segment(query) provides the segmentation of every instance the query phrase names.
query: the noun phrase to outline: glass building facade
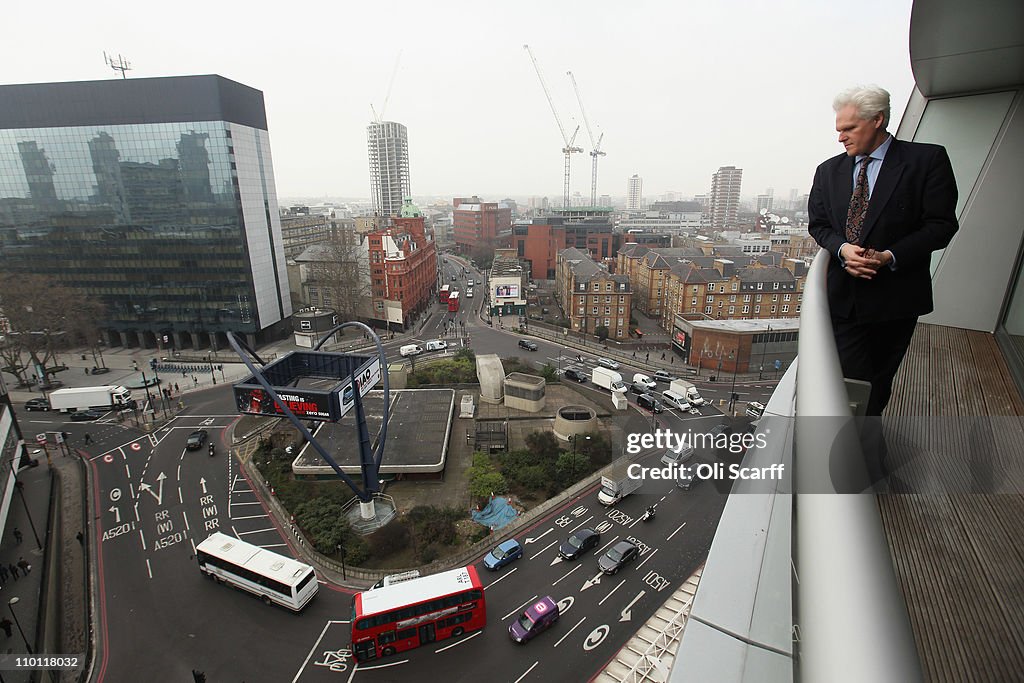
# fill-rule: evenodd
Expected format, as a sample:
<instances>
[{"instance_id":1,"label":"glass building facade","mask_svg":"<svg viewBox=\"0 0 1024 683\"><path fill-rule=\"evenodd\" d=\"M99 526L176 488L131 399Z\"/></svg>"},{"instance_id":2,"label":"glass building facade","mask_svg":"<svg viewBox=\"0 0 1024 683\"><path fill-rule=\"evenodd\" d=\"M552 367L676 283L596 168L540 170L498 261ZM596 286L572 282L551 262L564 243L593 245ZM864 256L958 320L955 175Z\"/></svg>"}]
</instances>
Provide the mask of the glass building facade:
<instances>
[{"instance_id":1,"label":"glass building facade","mask_svg":"<svg viewBox=\"0 0 1024 683\"><path fill-rule=\"evenodd\" d=\"M224 348L223 331L239 332L254 344L277 336L291 309L262 93L216 76L189 77L0 87L0 267L5 271L40 273L102 300L106 308L105 328L111 344L143 347Z\"/></svg>"}]
</instances>

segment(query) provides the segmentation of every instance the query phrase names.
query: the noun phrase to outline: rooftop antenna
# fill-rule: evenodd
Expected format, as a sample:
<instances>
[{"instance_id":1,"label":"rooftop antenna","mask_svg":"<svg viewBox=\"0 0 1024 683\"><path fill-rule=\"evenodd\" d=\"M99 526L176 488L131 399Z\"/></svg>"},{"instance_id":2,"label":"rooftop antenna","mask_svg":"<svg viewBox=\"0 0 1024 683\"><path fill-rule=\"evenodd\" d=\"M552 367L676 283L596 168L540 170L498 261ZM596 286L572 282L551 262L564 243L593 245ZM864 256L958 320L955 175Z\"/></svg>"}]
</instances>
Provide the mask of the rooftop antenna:
<instances>
[{"instance_id":1,"label":"rooftop antenna","mask_svg":"<svg viewBox=\"0 0 1024 683\"><path fill-rule=\"evenodd\" d=\"M112 69L121 73L123 79L126 79L126 71L131 69L131 64L118 53L116 60L104 51L104 57L105 63L109 65Z\"/></svg>"}]
</instances>

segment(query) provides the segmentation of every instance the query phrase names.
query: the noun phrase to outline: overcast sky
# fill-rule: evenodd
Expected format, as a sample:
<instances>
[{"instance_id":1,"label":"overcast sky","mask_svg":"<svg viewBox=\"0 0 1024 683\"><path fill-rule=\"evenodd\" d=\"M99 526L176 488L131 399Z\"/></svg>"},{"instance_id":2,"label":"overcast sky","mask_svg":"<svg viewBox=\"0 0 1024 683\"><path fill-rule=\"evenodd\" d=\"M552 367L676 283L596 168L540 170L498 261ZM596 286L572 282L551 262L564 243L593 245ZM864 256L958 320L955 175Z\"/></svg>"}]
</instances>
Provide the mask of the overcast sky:
<instances>
[{"instance_id":1,"label":"overcast sky","mask_svg":"<svg viewBox=\"0 0 1024 683\"><path fill-rule=\"evenodd\" d=\"M744 170L742 192L746 198L772 187L785 199L791 187L807 193L815 165L838 152L831 101L836 92L853 83L876 83L892 92L893 121L898 122L914 86L907 53L911 0L860 0L854 4L827 0L607 1L603 0L505 3L436 1L234 3L186 0L167 3L9 2L3 12L7 29L0 44L0 78L5 84L119 78L103 61L103 51L123 54L133 65L129 78L215 73L261 90L265 97L278 192L281 197L369 197L366 128L371 119L370 105L382 110L397 59L398 67L384 117L408 126L413 194L450 197L477 194L486 200L532 195L562 196L563 142L524 45L534 52L568 135L580 124L577 144L589 152L591 146L567 72L576 76L595 138L604 132L597 193L624 197L628 176L640 174L648 201L670 190L688 196L709 191L711 174L720 166L734 165ZM572 191L590 197L591 159L586 153L573 157Z\"/></svg>"}]
</instances>

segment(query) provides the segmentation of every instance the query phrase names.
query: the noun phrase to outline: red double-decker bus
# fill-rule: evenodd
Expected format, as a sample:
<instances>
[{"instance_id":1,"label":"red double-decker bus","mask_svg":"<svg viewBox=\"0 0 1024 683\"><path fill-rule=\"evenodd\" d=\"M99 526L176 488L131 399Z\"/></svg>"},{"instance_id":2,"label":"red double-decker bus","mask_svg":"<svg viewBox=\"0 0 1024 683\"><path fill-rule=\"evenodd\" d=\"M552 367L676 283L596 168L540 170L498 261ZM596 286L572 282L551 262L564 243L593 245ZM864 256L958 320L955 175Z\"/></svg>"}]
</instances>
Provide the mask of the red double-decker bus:
<instances>
[{"instance_id":1,"label":"red double-decker bus","mask_svg":"<svg viewBox=\"0 0 1024 683\"><path fill-rule=\"evenodd\" d=\"M450 290L450 286L446 284L441 287L439 291L439 303L447 303L449 300Z\"/></svg>"},{"instance_id":2,"label":"red double-decker bus","mask_svg":"<svg viewBox=\"0 0 1024 683\"><path fill-rule=\"evenodd\" d=\"M454 291L449 294L448 303L448 312L455 312L459 311L460 307L460 291Z\"/></svg>"},{"instance_id":3,"label":"red double-decker bus","mask_svg":"<svg viewBox=\"0 0 1024 683\"><path fill-rule=\"evenodd\" d=\"M483 588L476 567L469 566L358 593L353 598L351 637L351 650L356 661L361 663L387 656L439 640L458 637L465 633L481 629L486 625L486 608Z\"/></svg>"}]
</instances>

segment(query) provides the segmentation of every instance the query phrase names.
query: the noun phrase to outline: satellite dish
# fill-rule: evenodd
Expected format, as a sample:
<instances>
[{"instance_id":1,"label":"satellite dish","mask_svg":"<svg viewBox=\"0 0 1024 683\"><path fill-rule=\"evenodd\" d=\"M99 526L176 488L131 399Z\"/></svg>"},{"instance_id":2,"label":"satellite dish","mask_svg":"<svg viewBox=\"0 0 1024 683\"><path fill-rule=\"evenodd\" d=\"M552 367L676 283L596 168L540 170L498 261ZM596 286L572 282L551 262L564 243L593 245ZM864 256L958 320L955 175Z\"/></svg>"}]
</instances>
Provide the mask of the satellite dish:
<instances>
[{"instance_id":1,"label":"satellite dish","mask_svg":"<svg viewBox=\"0 0 1024 683\"><path fill-rule=\"evenodd\" d=\"M787 217L782 217L781 222L785 224L789 222L789 218Z\"/></svg>"},{"instance_id":2,"label":"satellite dish","mask_svg":"<svg viewBox=\"0 0 1024 683\"><path fill-rule=\"evenodd\" d=\"M759 213L761 216L765 216L767 213L767 209L765 208L761 208L759 212Z\"/></svg>"}]
</instances>

